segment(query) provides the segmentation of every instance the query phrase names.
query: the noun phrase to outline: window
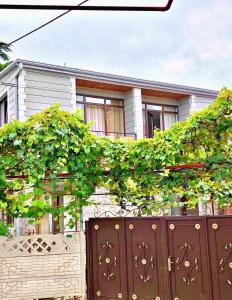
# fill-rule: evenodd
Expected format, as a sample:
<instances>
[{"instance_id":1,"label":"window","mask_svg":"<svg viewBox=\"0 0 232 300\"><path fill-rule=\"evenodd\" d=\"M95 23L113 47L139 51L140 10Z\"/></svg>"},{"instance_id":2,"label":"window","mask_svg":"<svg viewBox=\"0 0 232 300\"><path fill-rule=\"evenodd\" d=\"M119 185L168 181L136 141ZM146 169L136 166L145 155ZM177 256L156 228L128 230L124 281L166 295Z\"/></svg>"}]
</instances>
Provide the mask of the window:
<instances>
[{"instance_id":1,"label":"window","mask_svg":"<svg viewBox=\"0 0 232 300\"><path fill-rule=\"evenodd\" d=\"M6 97L1 100L0 101L0 127L1 127L8 122L8 116L7 101L7 97Z\"/></svg>"},{"instance_id":2,"label":"window","mask_svg":"<svg viewBox=\"0 0 232 300\"><path fill-rule=\"evenodd\" d=\"M147 137L153 137L153 135L154 129L163 130L167 129L168 128L174 123L178 121L178 107L174 106L161 105L148 103L143 103L143 114L144 136Z\"/></svg>"},{"instance_id":3,"label":"window","mask_svg":"<svg viewBox=\"0 0 232 300\"><path fill-rule=\"evenodd\" d=\"M105 136L105 135L117 137L124 136L125 131L124 120L124 114L123 101L119 100L100 97L94 97L79 95L77 95L77 108L82 109L84 114L84 118L85 122L89 122L93 121L95 123L91 126L91 130L99 136Z\"/></svg>"},{"instance_id":4,"label":"window","mask_svg":"<svg viewBox=\"0 0 232 300\"><path fill-rule=\"evenodd\" d=\"M72 216L65 212L62 211L62 207L63 207L67 206L69 202L72 198L71 196L57 196L53 195L52 197L51 195L51 203L53 208L57 208L59 207L61 208L61 212L59 216L57 215L47 213L40 219L40 223L36 225L36 233L39 234L48 234L53 233L51 234L64 233L69 233L78 231L79 227L80 227L79 224L78 219L75 219L75 223L73 228L70 228L69 224L68 223Z\"/></svg>"}]
</instances>

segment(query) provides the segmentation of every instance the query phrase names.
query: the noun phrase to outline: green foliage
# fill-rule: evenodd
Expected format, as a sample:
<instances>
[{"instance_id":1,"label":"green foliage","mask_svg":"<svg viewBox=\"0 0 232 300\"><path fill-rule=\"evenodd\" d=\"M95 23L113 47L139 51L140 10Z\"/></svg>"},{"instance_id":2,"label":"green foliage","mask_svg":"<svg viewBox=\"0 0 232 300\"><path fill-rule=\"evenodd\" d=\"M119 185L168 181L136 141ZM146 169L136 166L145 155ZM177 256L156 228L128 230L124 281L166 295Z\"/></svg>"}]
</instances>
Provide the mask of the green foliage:
<instances>
[{"instance_id":1,"label":"green foliage","mask_svg":"<svg viewBox=\"0 0 232 300\"><path fill-rule=\"evenodd\" d=\"M0 131L0 209L5 209L14 217L28 217L34 219L40 218L47 212L59 215L66 210L73 218L77 218L81 207L90 204L89 199L97 186L108 188L111 193L115 194L118 201L124 200L135 204L142 205L145 213L153 212L161 208L165 209L176 204L176 197L187 197L189 207L194 207L200 201L205 203L214 199L222 206L230 204L232 197L231 147L232 127L232 92L224 88L214 103L203 111L195 114L187 121L175 123L171 128L165 131L156 131L153 139L142 139L137 141L127 140L116 140L108 138L99 138L90 132L88 124L84 124L80 112L70 113L62 111L56 105L40 113L34 115L25 122L16 121L4 126ZM53 208L47 195L60 193L74 195L66 207ZM172 172L165 167L185 164L203 163L207 166L201 169ZM60 174L70 174L62 179ZM14 178L20 174L21 178Z\"/></svg>"},{"instance_id":2,"label":"green foliage","mask_svg":"<svg viewBox=\"0 0 232 300\"><path fill-rule=\"evenodd\" d=\"M1 236L5 237L9 237L7 238L11 237L12 233L11 235L11 231L12 227L10 225L6 224L1 221L0 222L0 238Z\"/></svg>"},{"instance_id":3,"label":"green foliage","mask_svg":"<svg viewBox=\"0 0 232 300\"><path fill-rule=\"evenodd\" d=\"M171 128L165 131L156 131L153 139L141 139L136 142L126 143L122 141L105 141L105 153L106 165L110 170L110 174L105 178L107 186L116 194L120 195L128 201L138 203L145 203L145 209L146 211L169 207L176 204L176 197L180 198L184 197L188 199L188 205L193 208L198 202L206 203L213 199L218 201L221 206L230 204L232 200L231 162L232 114L232 91L223 89L214 103L204 110L195 114L190 118L184 122L175 123ZM171 172L166 169L165 172L155 172L155 170L160 170L170 166L189 164L194 164L201 163L206 164L206 168L194 170L186 170L175 172ZM148 200L154 196L156 200Z\"/></svg>"},{"instance_id":4,"label":"green foliage","mask_svg":"<svg viewBox=\"0 0 232 300\"><path fill-rule=\"evenodd\" d=\"M11 62L12 61L8 61L4 63L0 63L0 72L6 68Z\"/></svg>"},{"instance_id":5,"label":"green foliage","mask_svg":"<svg viewBox=\"0 0 232 300\"><path fill-rule=\"evenodd\" d=\"M9 44L8 46L8 44L1 41L0 42L0 58L4 61L10 60L9 59L9 57L7 53L11 51L10 46Z\"/></svg>"},{"instance_id":6,"label":"green foliage","mask_svg":"<svg viewBox=\"0 0 232 300\"><path fill-rule=\"evenodd\" d=\"M77 112L73 114L59 110L58 104L40 113L36 114L30 118L25 122L13 122L3 127L0 132L0 156L2 162L0 166L0 188L2 188L2 198L0 202L0 208L5 209L13 216L36 218L43 216L47 212L51 212L55 214L60 214L60 208L54 209L48 199L45 195L52 194L59 194L61 185L64 193L75 195L76 201L70 201L66 209L73 217L77 217L79 213L79 207L86 205L87 200L94 191L97 184L102 173L101 157L101 143L89 130L89 125L84 124L80 112ZM72 174L65 179L59 179L58 173L67 173ZM26 178L17 178L13 180L8 180L7 177L21 175ZM51 180L47 181L45 176L49 176Z\"/></svg>"}]
</instances>

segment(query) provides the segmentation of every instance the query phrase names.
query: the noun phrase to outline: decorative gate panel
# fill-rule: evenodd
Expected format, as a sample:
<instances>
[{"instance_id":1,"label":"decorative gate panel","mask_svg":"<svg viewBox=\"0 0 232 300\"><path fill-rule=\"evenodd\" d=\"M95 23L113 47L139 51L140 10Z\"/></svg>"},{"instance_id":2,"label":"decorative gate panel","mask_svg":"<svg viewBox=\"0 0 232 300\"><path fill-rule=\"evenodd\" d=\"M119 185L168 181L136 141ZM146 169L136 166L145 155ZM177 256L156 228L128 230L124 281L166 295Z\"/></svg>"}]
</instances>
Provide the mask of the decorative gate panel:
<instances>
[{"instance_id":1,"label":"decorative gate panel","mask_svg":"<svg viewBox=\"0 0 232 300\"><path fill-rule=\"evenodd\" d=\"M216 300L232 300L232 218L229 217L208 218L208 228L209 244L210 256L212 275L212 283L214 298Z\"/></svg>"},{"instance_id":2,"label":"decorative gate panel","mask_svg":"<svg viewBox=\"0 0 232 300\"><path fill-rule=\"evenodd\" d=\"M114 300L118 299L131 300L232 300L232 217L224 216L222 217L185 217L119 218L91 219L87 224L87 260L88 282L88 300Z\"/></svg>"},{"instance_id":3,"label":"decorative gate panel","mask_svg":"<svg viewBox=\"0 0 232 300\"><path fill-rule=\"evenodd\" d=\"M170 274L170 279L172 298L170 299L179 300L205 300L211 299L210 296L208 274L209 276L208 267L206 239L205 231L206 233L205 220L203 219L196 220L196 218L192 219L188 217L187 219L183 219L175 220L177 219L168 220L167 224L168 236L169 257L168 258L168 267Z\"/></svg>"},{"instance_id":4,"label":"decorative gate panel","mask_svg":"<svg viewBox=\"0 0 232 300\"><path fill-rule=\"evenodd\" d=\"M124 225L123 219L118 219L96 219L89 222L87 230L91 232L91 240L88 238L88 256L92 259L88 259L88 267L91 271L89 278L88 293L91 300L112 299L127 299L127 295L126 268L125 242Z\"/></svg>"},{"instance_id":5,"label":"decorative gate panel","mask_svg":"<svg viewBox=\"0 0 232 300\"><path fill-rule=\"evenodd\" d=\"M149 300L166 299L164 291L164 262L162 248L161 220L157 217L152 219L146 219L142 220L130 219L126 221L127 262L128 270L128 299Z\"/></svg>"}]
</instances>

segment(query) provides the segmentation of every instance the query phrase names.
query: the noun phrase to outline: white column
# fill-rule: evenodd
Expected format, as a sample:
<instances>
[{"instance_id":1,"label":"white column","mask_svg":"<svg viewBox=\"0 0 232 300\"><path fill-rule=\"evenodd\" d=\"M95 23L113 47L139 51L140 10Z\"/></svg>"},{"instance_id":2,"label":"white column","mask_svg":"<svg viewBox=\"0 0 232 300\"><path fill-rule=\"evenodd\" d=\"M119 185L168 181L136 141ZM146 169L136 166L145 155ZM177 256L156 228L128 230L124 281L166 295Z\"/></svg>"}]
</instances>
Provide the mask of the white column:
<instances>
[{"instance_id":1,"label":"white column","mask_svg":"<svg viewBox=\"0 0 232 300\"><path fill-rule=\"evenodd\" d=\"M142 138L143 138L143 120L142 101L142 96L141 89L137 88L133 88L132 91L133 110L134 118L134 130L137 136L137 139Z\"/></svg>"},{"instance_id":2,"label":"white column","mask_svg":"<svg viewBox=\"0 0 232 300\"><path fill-rule=\"evenodd\" d=\"M18 81L18 86L19 84L18 91L18 100L19 120L21 121L25 121L26 119L26 114L25 116L26 108L26 103L25 105L26 95L25 91L26 83L25 79L26 73L26 72L24 69L19 76Z\"/></svg>"},{"instance_id":3,"label":"white column","mask_svg":"<svg viewBox=\"0 0 232 300\"><path fill-rule=\"evenodd\" d=\"M124 103L125 117L125 121L126 133L135 133L138 139L143 137L143 127L142 106L142 100L141 89L136 88L132 88L126 95Z\"/></svg>"}]
</instances>

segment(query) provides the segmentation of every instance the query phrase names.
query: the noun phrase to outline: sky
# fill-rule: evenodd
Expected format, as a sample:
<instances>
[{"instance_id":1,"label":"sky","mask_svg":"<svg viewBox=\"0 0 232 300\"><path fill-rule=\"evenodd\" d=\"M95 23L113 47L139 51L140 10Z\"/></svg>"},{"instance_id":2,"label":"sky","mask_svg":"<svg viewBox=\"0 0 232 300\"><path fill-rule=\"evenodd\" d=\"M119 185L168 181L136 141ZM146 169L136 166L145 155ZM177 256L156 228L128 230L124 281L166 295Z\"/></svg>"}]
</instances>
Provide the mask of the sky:
<instances>
[{"instance_id":1,"label":"sky","mask_svg":"<svg viewBox=\"0 0 232 300\"><path fill-rule=\"evenodd\" d=\"M232 6L232 0L174 0L171 10L165 13L157 12L92 12L74 11L50 25L15 44L12 48L11 59L18 58L96 71L166 82L193 86L218 90L224 86L232 88L232 20L231 16ZM0 41L10 42L25 33L60 13L43 11L0 11ZM34 0L0 0L1 3L26 3ZM79 1L67 0L66 4L75 4ZM50 3L58 3L58 0L50 0ZM99 0L89 0L97 4ZM153 0L158 2L167 1L161 0ZM63 4L65 0L59 0Z\"/></svg>"}]
</instances>

